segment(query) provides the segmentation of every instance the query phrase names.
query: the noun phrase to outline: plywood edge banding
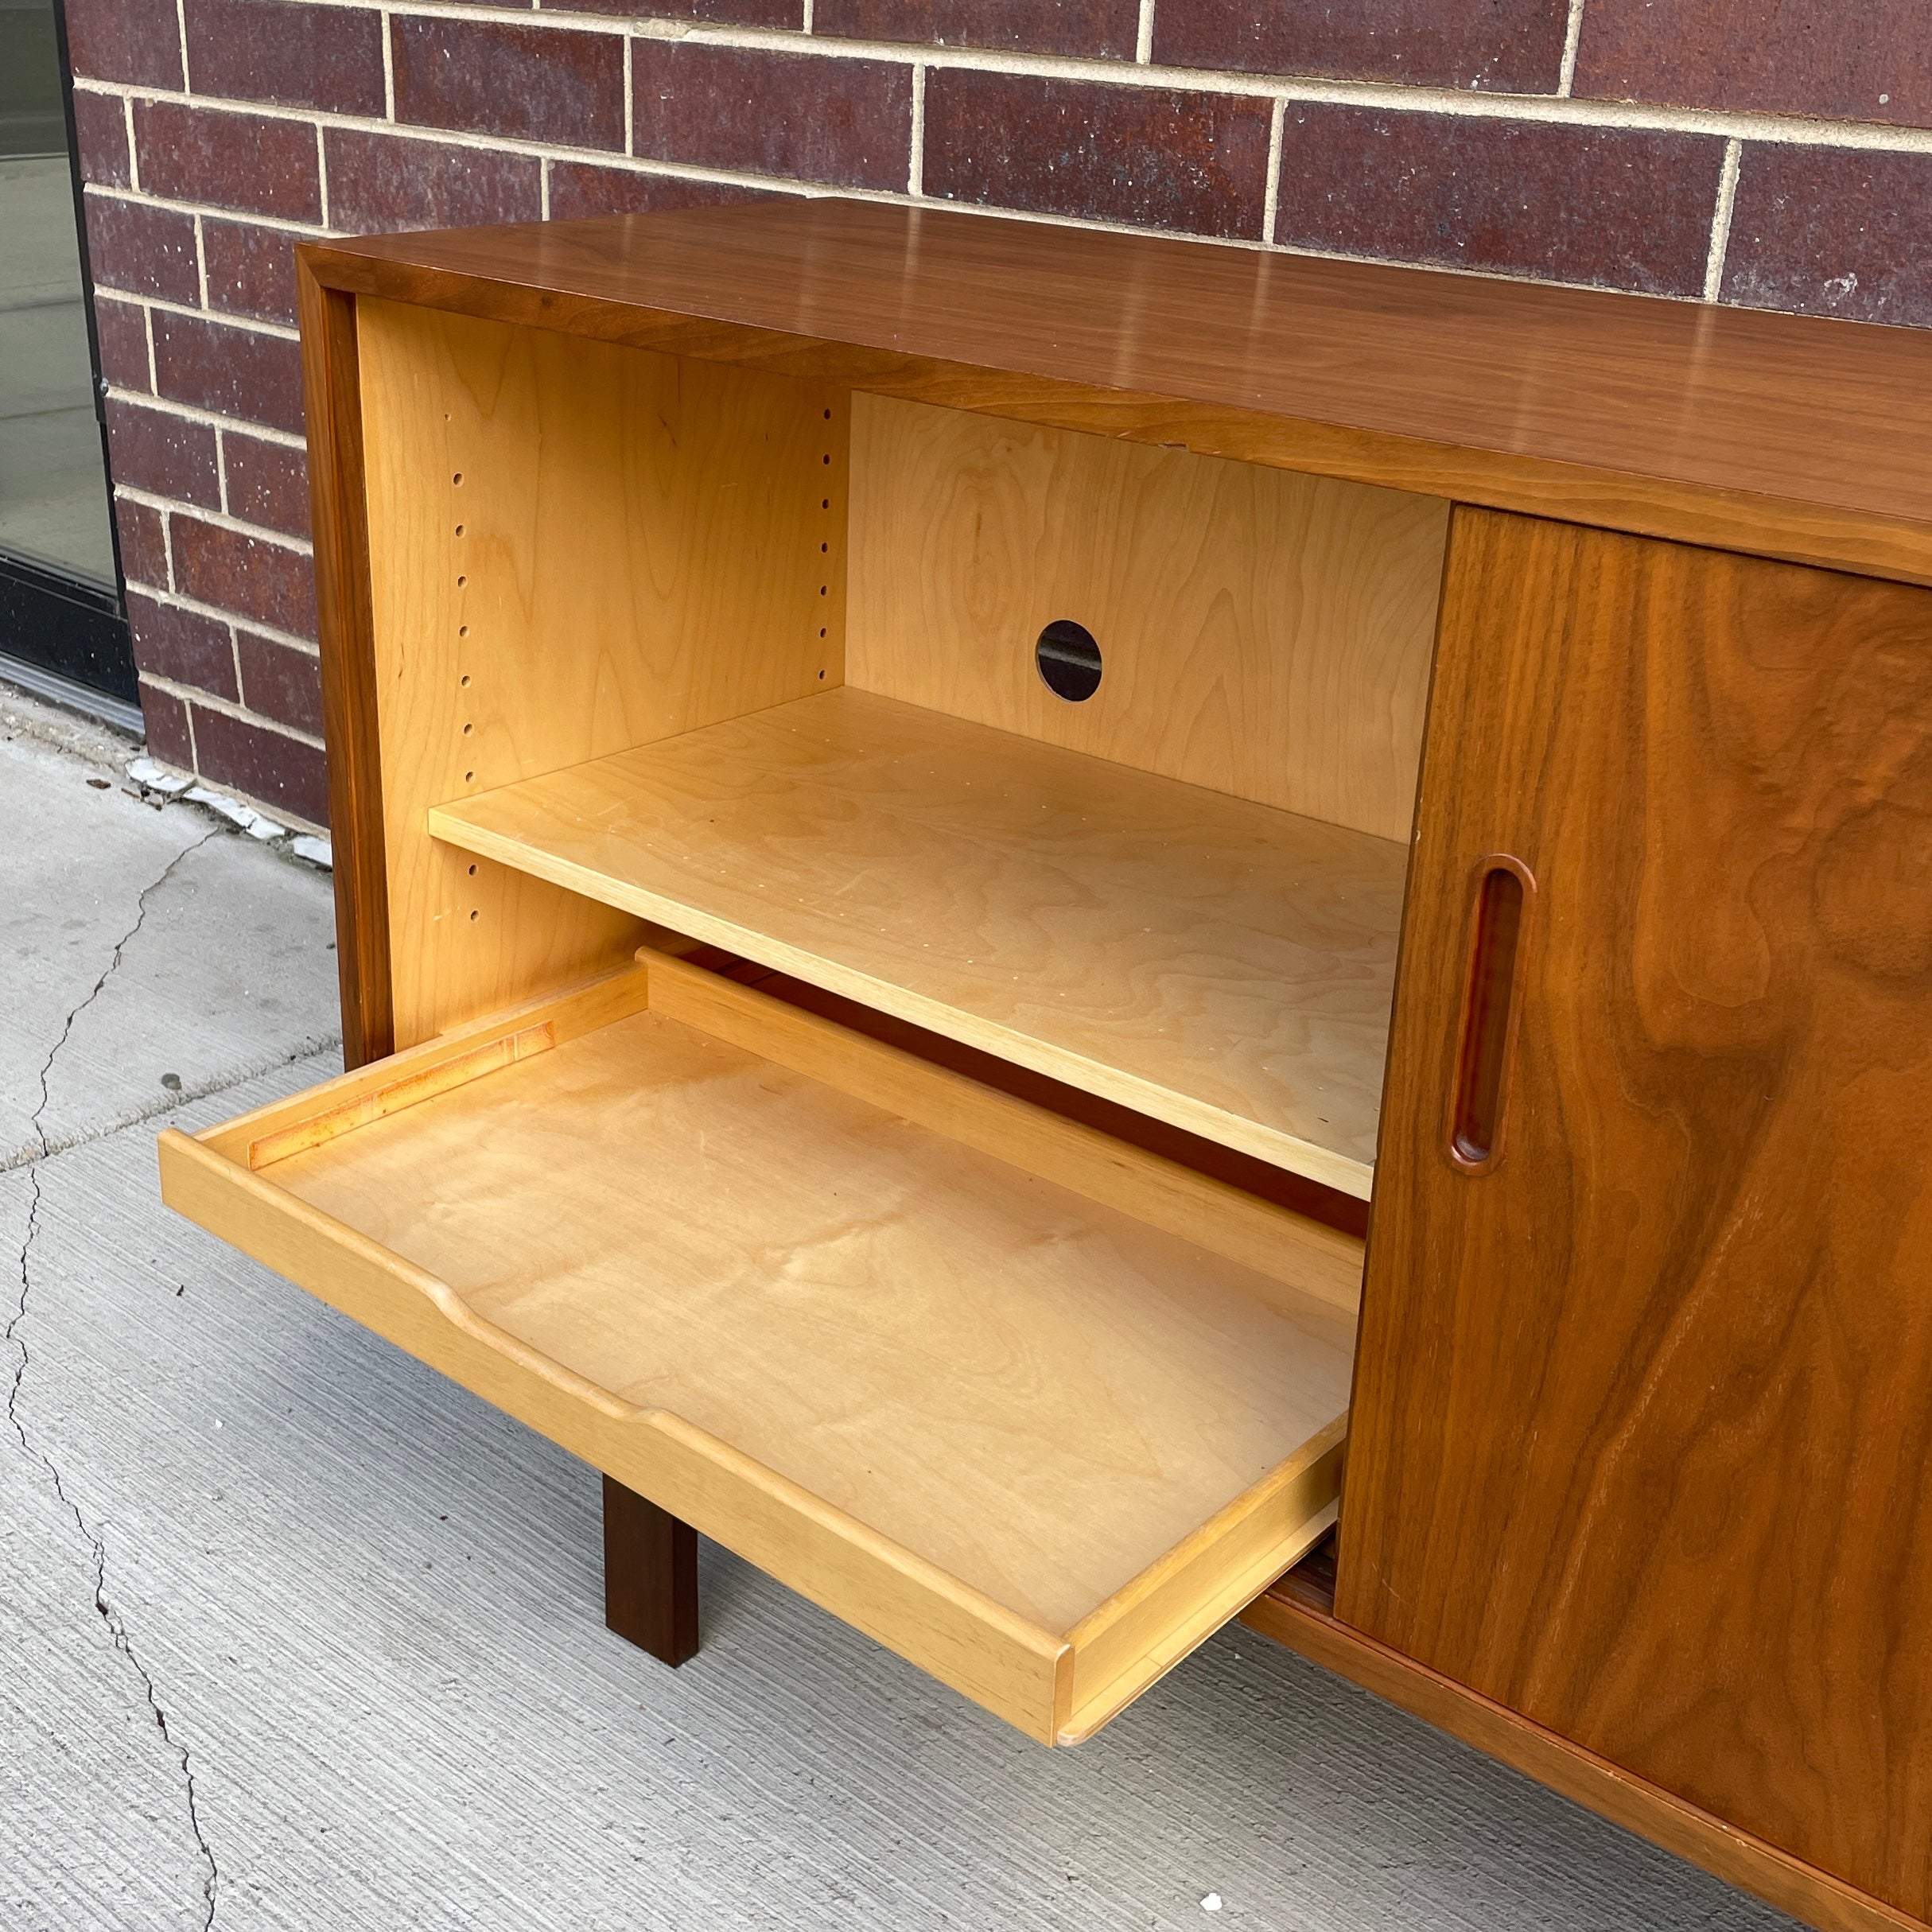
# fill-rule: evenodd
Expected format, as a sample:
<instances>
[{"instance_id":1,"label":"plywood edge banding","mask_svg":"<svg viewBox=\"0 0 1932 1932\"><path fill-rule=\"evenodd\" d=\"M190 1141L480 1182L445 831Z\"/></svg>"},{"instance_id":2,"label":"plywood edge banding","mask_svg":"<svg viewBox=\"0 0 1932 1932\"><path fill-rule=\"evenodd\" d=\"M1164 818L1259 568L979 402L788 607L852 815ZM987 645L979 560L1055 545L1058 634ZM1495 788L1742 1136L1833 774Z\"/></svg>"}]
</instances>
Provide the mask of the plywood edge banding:
<instances>
[{"instance_id":1,"label":"plywood edge banding","mask_svg":"<svg viewBox=\"0 0 1932 1932\"><path fill-rule=\"evenodd\" d=\"M195 1137L224 1156L258 1168L320 1141L290 1137L310 1130L310 1124L332 1114L342 1122L340 1131L382 1116L384 1107L355 1118L356 1109L379 1094L408 1094L407 1105L463 1083L443 1078L442 1070L456 1063L467 1066L463 1079L478 1077L645 1008L649 999L649 977L642 967L628 962L610 972L461 1026L398 1053L350 1070L302 1093L264 1106L200 1133ZM523 1037L526 1044L515 1053L504 1052L504 1042Z\"/></svg>"},{"instance_id":2,"label":"plywood edge banding","mask_svg":"<svg viewBox=\"0 0 1932 1932\"><path fill-rule=\"evenodd\" d=\"M554 1022L543 1021L497 1038L343 1102L301 1122L250 1141L247 1152L247 1165L259 1169L341 1134L414 1106L536 1054L552 1050L556 1044Z\"/></svg>"},{"instance_id":3,"label":"plywood edge banding","mask_svg":"<svg viewBox=\"0 0 1932 1932\"><path fill-rule=\"evenodd\" d=\"M1058 1741L1068 1744L1085 1740L1242 1610L1328 1532L1336 1521L1348 1420L1344 1412L1301 1448L1068 1633L1075 1658L1075 1696Z\"/></svg>"}]
</instances>

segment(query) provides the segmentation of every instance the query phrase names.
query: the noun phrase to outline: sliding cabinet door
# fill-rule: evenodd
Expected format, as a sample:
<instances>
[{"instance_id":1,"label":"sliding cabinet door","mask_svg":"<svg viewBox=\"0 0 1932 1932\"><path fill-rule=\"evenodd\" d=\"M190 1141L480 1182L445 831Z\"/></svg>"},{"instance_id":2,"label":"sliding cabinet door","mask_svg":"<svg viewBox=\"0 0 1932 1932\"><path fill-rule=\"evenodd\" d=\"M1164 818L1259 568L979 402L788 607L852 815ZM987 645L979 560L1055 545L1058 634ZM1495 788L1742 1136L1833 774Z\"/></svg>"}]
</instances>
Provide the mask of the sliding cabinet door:
<instances>
[{"instance_id":1,"label":"sliding cabinet door","mask_svg":"<svg viewBox=\"0 0 1932 1932\"><path fill-rule=\"evenodd\" d=\"M1483 511L1458 511L1453 527L1373 1215L1343 1531L1338 1612L1351 1623L1639 1775L1918 1915L1932 1909L1932 592Z\"/></svg>"}]
</instances>

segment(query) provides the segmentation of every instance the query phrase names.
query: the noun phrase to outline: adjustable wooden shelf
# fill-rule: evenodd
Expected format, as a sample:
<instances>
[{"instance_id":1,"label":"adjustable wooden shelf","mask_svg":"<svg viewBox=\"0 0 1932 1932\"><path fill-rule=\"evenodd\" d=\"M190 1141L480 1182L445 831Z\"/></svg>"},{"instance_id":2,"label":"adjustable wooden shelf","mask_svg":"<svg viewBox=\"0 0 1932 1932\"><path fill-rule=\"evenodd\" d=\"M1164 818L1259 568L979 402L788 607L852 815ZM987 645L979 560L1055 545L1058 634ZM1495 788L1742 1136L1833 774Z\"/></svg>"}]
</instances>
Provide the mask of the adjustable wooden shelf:
<instances>
[{"instance_id":1,"label":"adjustable wooden shelf","mask_svg":"<svg viewBox=\"0 0 1932 1932\"><path fill-rule=\"evenodd\" d=\"M1932 346L1912 334L857 204L819 202L309 246L301 267L348 1061L343 1079L161 1150L166 1198L197 1220L587 1458L605 1472L610 1621L673 1663L695 1647L694 1526L1040 1740L1078 1742L1236 1615L1823 1926L1919 1925L1932 1909L1932 1543L1911 1528L1932 1434Z\"/></svg>"}]
</instances>

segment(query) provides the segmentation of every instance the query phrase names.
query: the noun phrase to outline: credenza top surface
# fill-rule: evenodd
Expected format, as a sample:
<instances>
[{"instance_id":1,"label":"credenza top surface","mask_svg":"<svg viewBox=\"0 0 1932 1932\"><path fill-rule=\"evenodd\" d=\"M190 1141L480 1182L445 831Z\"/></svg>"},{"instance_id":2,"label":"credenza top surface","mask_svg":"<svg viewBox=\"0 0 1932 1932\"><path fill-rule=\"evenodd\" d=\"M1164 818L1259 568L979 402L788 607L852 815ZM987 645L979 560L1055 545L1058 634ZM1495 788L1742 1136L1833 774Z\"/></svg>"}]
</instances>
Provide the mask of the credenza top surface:
<instances>
[{"instance_id":1,"label":"credenza top surface","mask_svg":"<svg viewBox=\"0 0 1932 1932\"><path fill-rule=\"evenodd\" d=\"M1514 479L1627 483L1638 494L1718 493L1779 505L1774 523L1804 506L1891 527L1883 543L1932 540L1932 332L882 204L822 198L330 242L304 251L324 284L620 339L626 321L679 317L722 327L688 333L684 352L783 365L807 348L842 349L856 379L1019 415L1056 385L1081 394L1082 426L1149 440L1146 398L1175 403L1174 441L1215 441L1211 417L1328 431L1303 447L1244 449L1223 433L1223 453L1343 470L1438 493L1497 500L1500 472L1471 457L1512 459ZM989 371L1016 379L1004 400L985 388ZM1814 561L1838 561L1827 531ZM1862 567L1856 542L1848 538L1842 562Z\"/></svg>"}]
</instances>

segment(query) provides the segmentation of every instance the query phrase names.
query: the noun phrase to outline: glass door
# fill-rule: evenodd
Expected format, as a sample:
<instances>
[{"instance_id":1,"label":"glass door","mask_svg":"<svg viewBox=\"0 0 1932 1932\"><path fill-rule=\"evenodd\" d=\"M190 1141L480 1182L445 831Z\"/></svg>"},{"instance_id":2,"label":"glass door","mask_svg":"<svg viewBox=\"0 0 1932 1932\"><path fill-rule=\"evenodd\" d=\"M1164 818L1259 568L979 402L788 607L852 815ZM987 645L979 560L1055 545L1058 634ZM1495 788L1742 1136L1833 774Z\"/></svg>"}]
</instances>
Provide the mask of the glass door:
<instances>
[{"instance_id":1,"label":"glass door","mask_svg":"<svg viewBox=\"0 0 1932 1932\"><path fill-rule=\"evenodd\" d=\"M0 676L114 715L138 702L134 667L122 603L80 227L62 33L54 0L0 0Z\"/></svg>"}]
</instances>

